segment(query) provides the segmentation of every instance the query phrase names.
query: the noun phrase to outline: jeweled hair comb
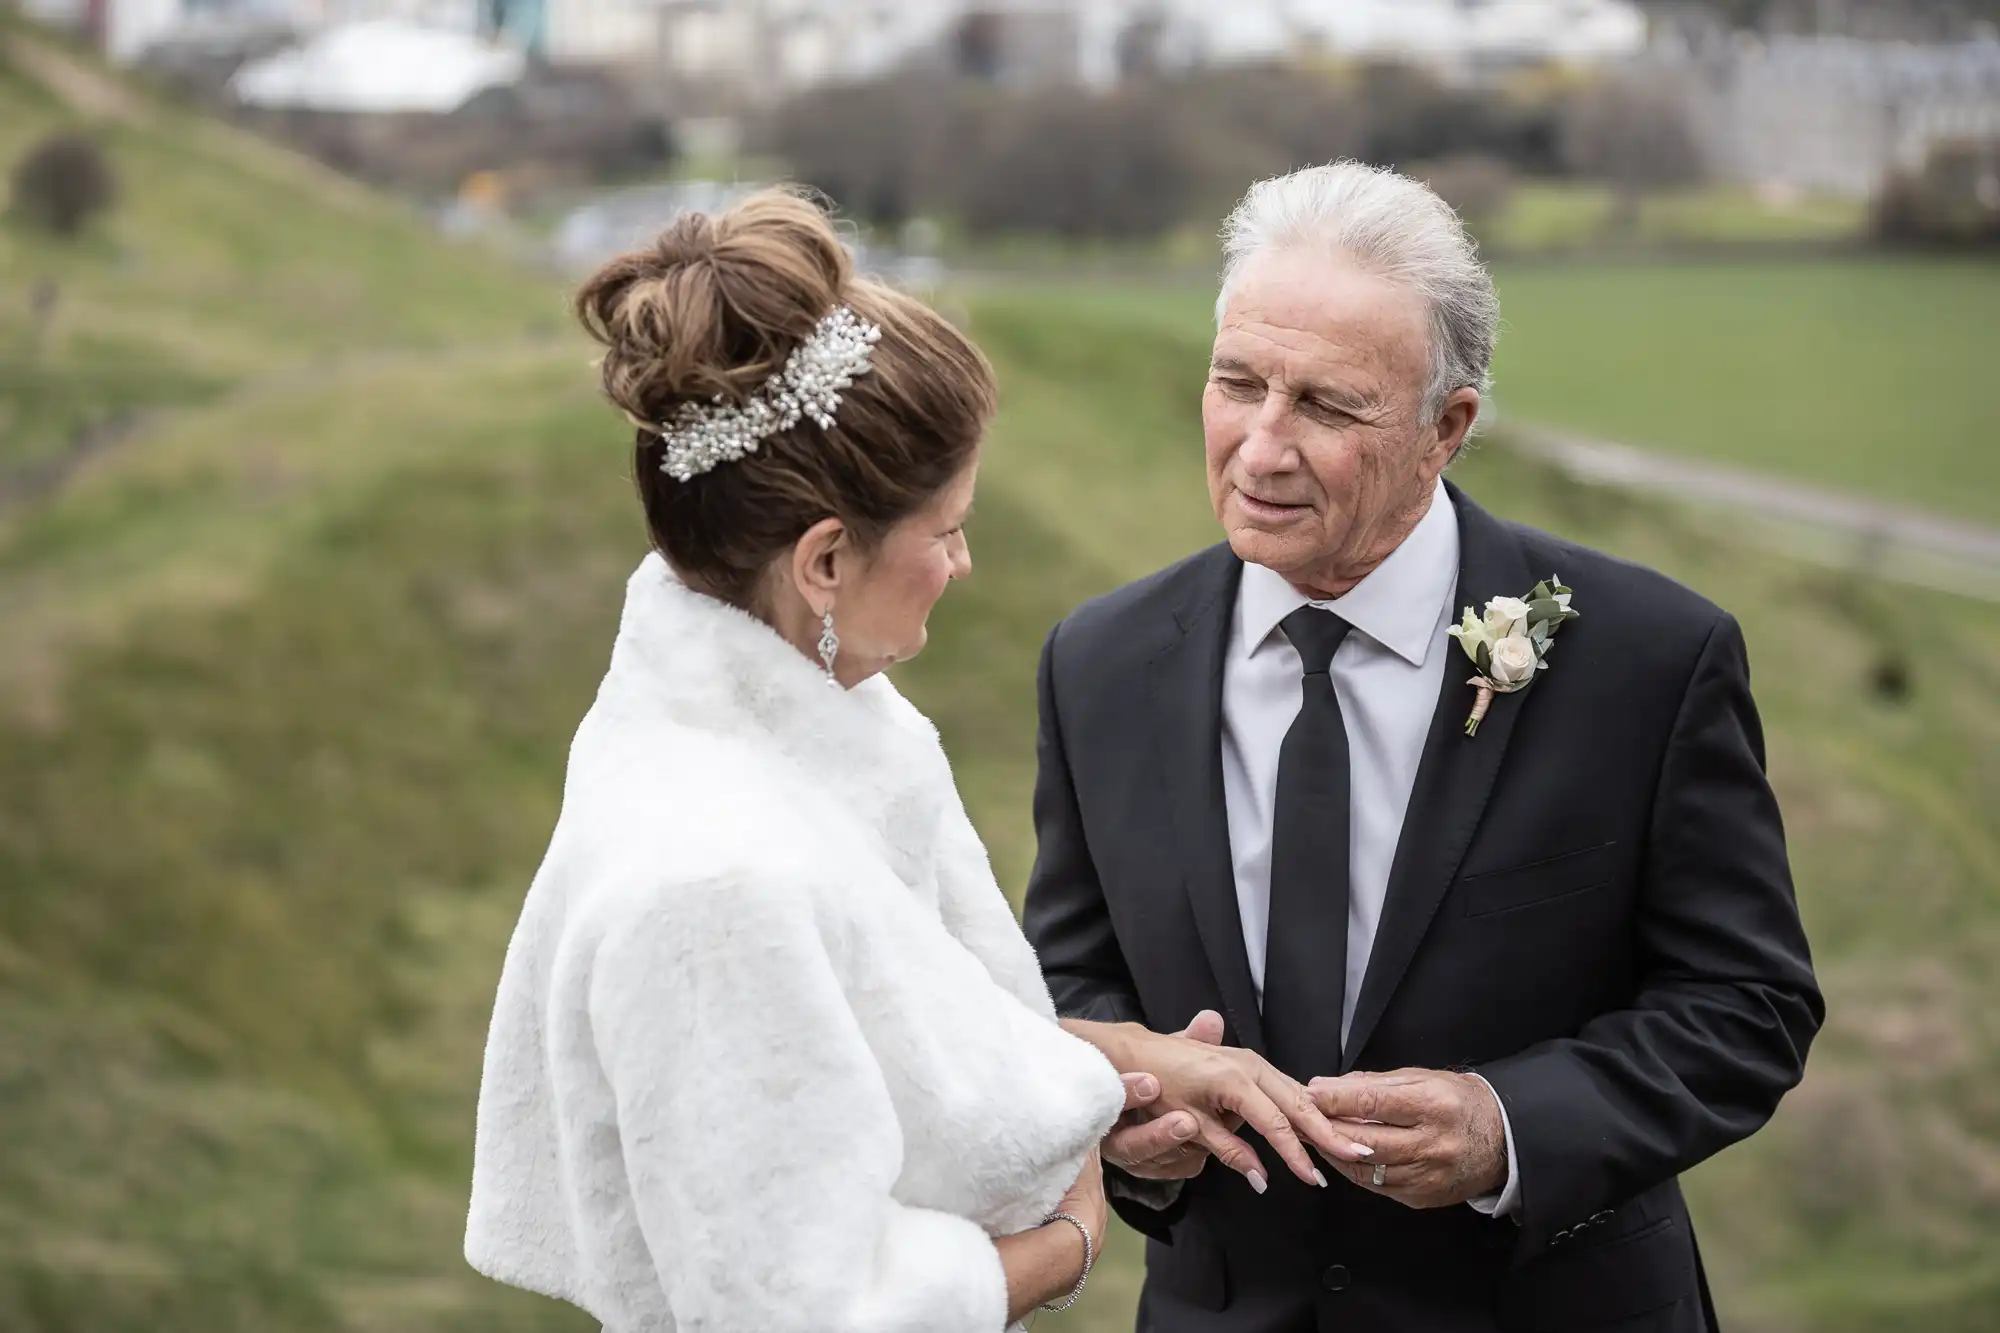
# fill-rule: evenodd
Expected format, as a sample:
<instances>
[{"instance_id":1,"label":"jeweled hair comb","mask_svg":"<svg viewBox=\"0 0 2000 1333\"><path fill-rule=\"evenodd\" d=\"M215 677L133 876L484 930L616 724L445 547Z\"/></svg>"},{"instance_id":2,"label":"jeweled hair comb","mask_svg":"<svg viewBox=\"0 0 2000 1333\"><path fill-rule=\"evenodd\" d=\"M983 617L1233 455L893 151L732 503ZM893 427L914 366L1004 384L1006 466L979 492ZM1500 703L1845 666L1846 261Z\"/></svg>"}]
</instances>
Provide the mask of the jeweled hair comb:
<instances>
[{"instance_id":1,"label":"jeweled hair comb","mask_svg":"<svg viewBox=\"0 0 2000 1333\"><path fill-rule=\"evenodd\" d=\"M776 373L741 404L730 404L720 394L708 403L686 402L658 429L665 448L660 470L683 482L756 451L761 441L809 418L825 429L833 427L843 391L871 368L872 350L881 337L880 328L859 318L850 307L842 304L825 316Z\"/></svg>"}]
</instances>

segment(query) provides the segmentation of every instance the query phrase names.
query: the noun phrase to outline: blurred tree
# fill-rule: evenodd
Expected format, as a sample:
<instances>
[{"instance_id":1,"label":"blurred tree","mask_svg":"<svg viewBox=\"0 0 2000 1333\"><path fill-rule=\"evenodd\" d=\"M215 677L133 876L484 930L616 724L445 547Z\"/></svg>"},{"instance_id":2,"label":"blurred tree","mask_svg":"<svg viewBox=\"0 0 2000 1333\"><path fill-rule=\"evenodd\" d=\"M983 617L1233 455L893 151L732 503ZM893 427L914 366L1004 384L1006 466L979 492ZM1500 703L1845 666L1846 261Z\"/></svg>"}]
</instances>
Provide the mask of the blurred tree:
<instances>
[{"instance_id":1,"label":"blurred tree","mask_svg":"<svg viewBox=\"0 0 2000 1333\"><path fill-rule=\"evenodd\" d=\"M939 206L947 193L954 142L975 137L977 91L930 74L907 74L870 82L816 89L784 104L761 133L762 146L788 160L795 175L846 209L883 225L896 226L921 208Z\"/></svg>"},{"instance_id":2,"label":"blurred tree","mask_svg":"<svg viewBox=\"0 0 2000 1333\"><path fill-rule=\"evenodd\" d=\"M1948 141L1933 147L1921 171L1892 175L1873 205L1871 231L1879 242L1894 245L1968 246L2000 247L2000 139Z\"/></svg>"},{"instance_id":3,"label":"blurred tree","mask_svg":"<svg viewBox=\"0 0 2000 1333\"><path fill-rule=\"evenodd\" d=\"M1167 69L1169 64L1167 45L1169 27L1165 14L1156 8L1140 10L1119 32L1115 45L1115 61L1121 80L1158 74Z\"/></svg>"},{"instance_id":4,"label":"blurred tree","mask_svg":"<svg viewBox=\"0 0 2000 1333\"><path fill-rule=\"evenodd\" d=\"M995 108L1002 113L986 117L965 170L955 173L954 210L973 232L1037 231L1068 237L1136 238L1156 235L1184 217L1202 182L1201 147L1190 125L1159 98L1135 89L1104 96L1077 90L1048 90L1032 98L1012 98Z\"/></svg>"},{"instance_id":5,"label":"blurred tree","mask_svg":"<svg viewBox=\"0 0 2000 1333\"><path fill-rule=\"evenodd\" d=\"M1732 26L1781 33L1831 33L1876 39L1955 40L1966 37L1977 22L2000 22L2000 0L1839 0L1831 5L1825 0L1637 0L1642 8L1667 18L1692 10L1709 12Z\"/></svg>"},{"instance_id":6,"label":"blurred tree","mask_svg":"<svg viewBox=\"0 0 2000 1333\"><path fill-rule=\"evenodd\" d=\"M1256 178L1348 157L1398 166L1478 157L1533 174L1556 170L1556 95L1453 88L1422 72L1386 65L1358 70L1277 64L1135 74L1107 93L1079 88L1007 89L979 81L918 72L806 93L777 109L758 132L759 147L788 161L795 175L857 214L889 227L924 211L954 216L975 232L1031 231L1070 236L1145 237L1194 220L1212 225ZM1493 171L1464 185L1492 190Z\"/></svg>"},{"instance_id":7,"label":"blurred tree","mask_svg":"<svg viewBox=\"0 0 2000 1333\"><path fill-rule=\"evenodd\" d=\"M1558 99L1515 97L1491 88L1451 86L1423 69L1395 63L1371 63L1360 69L1355 97L1364 114L1365 133L1358 155L1376 164L1407 170L1418 163L1468 155L1492 157L1507 161L1526 174L1549 174L1560 167L1557 149Z\"/></svg>"},{"instance_id":8,"label":"blurred tree","mask_svg":"<svg viewBox=\"0 0 2000 1333\"><path fill-rule=\"evenodd\" d=\"M1285 170L1365 155L1369 120L1353 82L1312 70L1280 65L1222 67L1150 85L1156 97L1184 109L1185 113L1220 131L1260 144L1277 160L1272 170Z\"/></svg>"},{"instance_id":9,"label":"blurred tree","mask_svg":"<svg viewBox=\"0 0 2000 1333\"><path fill-rule=\"evenodd\" d=\"M1703 165L1680 89L1660 78L1634 74L1609 77L1573 93L1562 112L1561 141L1564 164L1577 175L1607 182L1615 189L1617 204L1609 220L1615 229L1630 230L1637 226L1643 200L1649 194L1697 183L1703 176Z\"/></svg>"},{"instance_id":10,"label":"blurred tree","mask_svg":"<svg viewBox=\"0 0 2000 1333\"><path fill-rule=\"evenodd\" d=\"M59 132L40 141L16 164L11 183L11 210L28 222L61 237L73 237L82 231L92 218L111 208L117 197L116 179L107 157L95 140L80 132Z\"/></svg>"}]
</instances>

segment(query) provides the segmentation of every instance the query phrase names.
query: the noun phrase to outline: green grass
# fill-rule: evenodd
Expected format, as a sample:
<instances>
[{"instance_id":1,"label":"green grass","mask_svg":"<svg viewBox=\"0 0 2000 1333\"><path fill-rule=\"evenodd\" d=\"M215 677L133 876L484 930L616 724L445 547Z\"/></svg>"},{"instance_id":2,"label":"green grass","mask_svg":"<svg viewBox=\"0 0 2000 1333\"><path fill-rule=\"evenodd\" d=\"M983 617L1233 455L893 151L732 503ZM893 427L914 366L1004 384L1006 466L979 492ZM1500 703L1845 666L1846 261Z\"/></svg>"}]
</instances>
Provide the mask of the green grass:
<instances>
[{"instance_id":1,"label":"green grass","mask_svg":"<svg viewBox=\"0 0 2000 1333\"><path fill-rule=\"evenodd\" d=\"M124 202L78 241L55 242L10 217L0 217L0 437L0 471L61 454L80 428L126 408L162 409L210 400L234 384L280 374L328 380L356 361L380 361L457 346L547 335L563 316L558 295L536 284L498 277L490 255L430 243L420 218L304 161L200 118L151 102L138 102L127 117L85 119L9 62L0 62L0 162L9 168L41 138L58 129L87 128L110 154ZM30 318L31 293L48 283L56 296L46 324Z\"/></svg>"},{"instance_id":2,"label":"green grass","mask_svg":"<svg viewBox=\"0 0 2000 1333\"><path fill-rule=\"evenodd\" d=\"M1766 200L1740 187L1712 186L1653 195L1642 200L1635 225L1621 232L1613 191L1602 185L1585 182L1529 181L1518 187L1498 215L1481 228L1481 241L1491 248L1509 254L1590 250L1601 247L1666 246L1683 247L1776 245L1841 242L1859 237L1865 220L1860 206L1848 201L1815 196L1785 201Z\"/></svg>"},{"instance_id":3,"label":"green grass","mask_svg":"<svg viewBox=\"0 0 2000 1333\"><path fill-rule=\"evenodd\" d=\"M229 131L139 99L126 117L96 124L124 186L118 211L74 245L0 226L0 484L69 457L81 430L129 412L137 427L83 463L52 499L0 498L0 1094L9 1134L0 1155L0 1327L38 1333L109 1330L551 1330L583 1327L580 1318L472 1275L456 1254L469 1168L470 1101L499 951L554 808L567 731L592 690L603 651L570 653L599 633L638 531L574 342L553 340L561 294L476 252L441 246L399 208ZM0 162L79 116L0 59ZM568 452L579 468L565 505L540 507L546 456ZM60 291L52 323L31 329L27 293L45 279Z\"/></svg>"},{"instance_id":4,"label":"green grass","mask_svg":"<svg viewBox=\"0 0 2000 1333\"><path fill-rule=\"evenodd\" d=\"M129 200L92 245L58 252L8 232L0 283L0 342L17 332L25 283L55 265L64 283L60 372L0 380L14 461L60 455L72 427L119 402L146 423L47 497L0 509L0 1329L36 1333L408 1333L585 1329L574 1312L478 1280L458 1258L480 1044L507 931L557 810L565 747L604 666L624 576L644 547L625 475L625 429L594 400L580 340L534 335L560 293L425 235L406 217L224 132L156 109L112 135ZM2000 802L2000 611L1813 571L1743 547L1703 519L1573 484L1494 448L1465 462L1460 480L1491 507L1658 565L1725 600L1747 625L1807 914L1834 1006L1810 1079L1769 1132L1696 1173L1696 1202L1730 1326L1771 1332L1989 1328L2000 1315L2000 1007L2000 842L1988 815ZM1004 883L1019 886L1032 854L1033 669L1042 634L1073 603L1210 540L1195 412L1207 340L1202 298L1188 293L1026 289L972 298L965 313L1002 372L1004 402L972 531L977 572L939 607L932 646L900 679L940 725ZM1129 1328L1138 1247L1120 1234L1072 1326L1087 1333ZM0 63L0 151L68 115ZM1893 658L1915 693L1892 704L1868 684ZM208 231L210 205L236 218L226 246Z\"/></svg>"},{"instance_id":5,"label":"green grass","mask_svg":"<svg viewBox=\"0 0 2000 1333\"><path fill-rule=\"evenodd\" d=\"M2000 355L2000 263L1977 260L1872 257L1835 260L1516 262L1497 267L1504 319L1496 369L1495 417L1560 427L1624 443L1717 461L1987 523L2000 522L2000 451L1988 446L2000 433L2000 401L1981 387ZM1212 291L1191 286L1056 288L1043 289L1067 309L1137 321L1161 335L1205 342L1212 327Z\"/></svg>"},{"instance_id":6,"label":"green grass","mask_svg":"<svg viewBox=\"0 0 2000 1333\"><path fill-rule=\"evenodd\" d=\"M1982 387L2000 356L2000 264L1978 261L1872 259L1843 260L1502 267L1499 283L1506 322L1496 373L1502 414L1605 435L1612 439L1741 465L1990 522L2000 521L2000 454L1987 444L2000 430L2000 402Z\"/></svg>"}]
</instances>

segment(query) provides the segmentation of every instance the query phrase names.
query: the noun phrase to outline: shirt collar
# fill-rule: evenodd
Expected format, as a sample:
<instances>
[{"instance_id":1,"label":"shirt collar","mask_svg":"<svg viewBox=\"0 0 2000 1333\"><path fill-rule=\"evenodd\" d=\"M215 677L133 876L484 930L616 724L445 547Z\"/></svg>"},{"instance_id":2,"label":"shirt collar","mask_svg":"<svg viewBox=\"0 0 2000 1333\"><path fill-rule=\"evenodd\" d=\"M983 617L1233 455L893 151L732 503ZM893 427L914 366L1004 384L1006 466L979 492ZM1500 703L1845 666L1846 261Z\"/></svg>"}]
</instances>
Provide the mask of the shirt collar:
<instances>
[{"instance_id":1,"label":"shirt collar","mask_svg":"<svg viewBox=\"0 0 2000 1333\"><path fill-rule=\"evenodd\" d=\"M1292 611L1310 603L1334 612L1359 631L1414 666L1422 667L1434 642L1439 619L1455 587L1459 560L1459 536L1454 507L1441 480L1427 512L1407 537L1380 565L1342 597L1314 603L1275 571L1256 564L1245 563L1236 609L1239 650L1246 658L1254 654Z\"/></svg>"}]
</instances>

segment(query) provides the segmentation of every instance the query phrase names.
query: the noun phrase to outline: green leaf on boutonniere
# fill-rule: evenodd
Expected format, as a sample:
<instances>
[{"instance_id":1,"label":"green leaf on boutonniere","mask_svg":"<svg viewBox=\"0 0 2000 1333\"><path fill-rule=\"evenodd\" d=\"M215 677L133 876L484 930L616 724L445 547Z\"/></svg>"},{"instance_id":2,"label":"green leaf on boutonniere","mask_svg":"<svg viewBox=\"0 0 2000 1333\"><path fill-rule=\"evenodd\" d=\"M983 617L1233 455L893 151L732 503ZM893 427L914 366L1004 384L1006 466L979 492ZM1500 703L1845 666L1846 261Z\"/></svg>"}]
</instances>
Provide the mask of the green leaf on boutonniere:
<instances>
[{"instance_id":1,"label":"green leaf on boutonniere","mask_svg":"<svg viewBox=\"0 0 2000 1333\"><path fill-rule=\"evenodd\" d=\"M1466 736L1475 736L1497 694L1513 694L1530 686L1538 673L1547 668L1554 633L1569 619L1579 618L1580 613L1567 606L1573 593L1556 577L1538 582L1524 598L1505 600L1528 604L1518 621L1511 615L1506 618L1507 633L1525 633L1534 656L1534 668L1523 679L1502 685L1492 679L1494 652L1493 629L1468 606L1462 623L1448 629L1473 660L1480 674L1466 683L1475 688L1474 704L1464 727ZM1492 614L1492 601L1488 602L1488 614Z\"/></svg>"}]
</instances>

